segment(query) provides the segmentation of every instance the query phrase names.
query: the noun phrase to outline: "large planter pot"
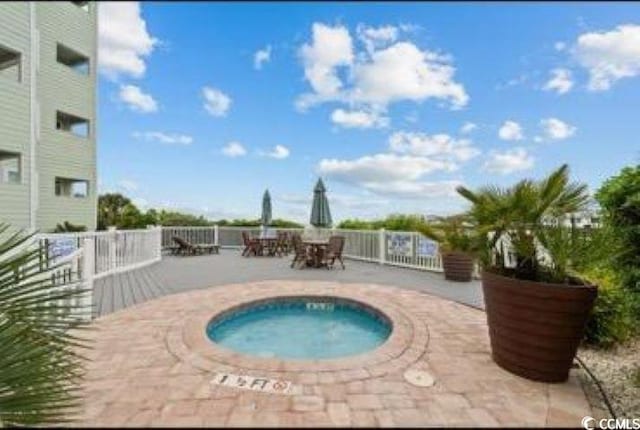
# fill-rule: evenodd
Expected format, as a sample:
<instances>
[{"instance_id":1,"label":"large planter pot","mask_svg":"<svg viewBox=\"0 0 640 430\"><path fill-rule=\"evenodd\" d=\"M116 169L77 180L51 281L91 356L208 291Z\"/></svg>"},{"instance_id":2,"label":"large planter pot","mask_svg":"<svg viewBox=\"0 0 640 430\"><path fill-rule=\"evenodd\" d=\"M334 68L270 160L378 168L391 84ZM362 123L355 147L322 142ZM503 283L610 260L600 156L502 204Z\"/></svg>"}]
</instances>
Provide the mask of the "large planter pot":
<instances>
[{"instance_id":1,"label":"large planter pot","mask_svg":"<svg viewBox=\"0 0 640 430\"><path fill-rule=\"evenodd\" d=\"M597 287L588 285L576 285L554 284L520 280L484 271L482 275L482 282L493 360L501 367L520 376L534 380L548 382L563 382L567 380L576 352L584 333L585 325L597 294Z\"/></svg>"},{"instance_id":2,"label":"large planter pot","mask_svg":"<svg viewBox=\"0 0 640 430\"><path fill-rule=\"evenodd\" d=\"M452 251L454 252L450 252L442 253L442 264L443 266L445 279L454 281L467 282L471 281L472 277L474 262L472 257L465 253Z\"/></svg>"}]
</instances>

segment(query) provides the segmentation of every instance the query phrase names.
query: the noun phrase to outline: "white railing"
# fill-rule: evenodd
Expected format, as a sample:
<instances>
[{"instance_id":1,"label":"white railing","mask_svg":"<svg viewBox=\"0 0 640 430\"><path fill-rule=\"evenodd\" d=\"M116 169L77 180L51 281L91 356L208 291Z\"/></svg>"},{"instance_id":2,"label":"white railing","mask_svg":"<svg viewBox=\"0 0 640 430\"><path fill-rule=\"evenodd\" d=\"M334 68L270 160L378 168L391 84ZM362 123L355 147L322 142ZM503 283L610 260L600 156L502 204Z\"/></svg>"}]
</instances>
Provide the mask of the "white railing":
<instances>
[{"instance_id":1,"label":"white railing","mask_svg":"<svg viewBox=\"0 0 640 430\"><path fill-rule=\"evenodd\" d=\"M94 260L92 256L92 246L93 242L89 239L82 239L84 244L75 251L70 254L60 258L47 258L46 264L54 267L49 274L51 277L53 290L57 293L63 293L67 291L80 290L85 290L80 294L75 294L71 297L59 299L56 304L59 306L70 306L76 309L76 315L80 315L82 319L91 319L93 314L93 298Z\"/></svg>"},{"instance_id":2,"label":"white railing","mask_svg":"<svg viewBox=\"0 0 640 430\"><path fill-rule=\"evenodd\" d=\"M190 243L197 244L218 244L219 242L217 226L194 227L166 226L162 228L162 237L161 241L163 249L164 248L175 245L172 239L175 235Z\"/></svg>"},{"instance_id":3,"label":"white railing","mask_svg":"<svg viewBox=\"0 0 640 430\"><path fill-rule=\"evenodd\" d=\"M387 231L381 230L384 242L381 248L383 255L381 259L384 260L384 264L439 272L443 271L442 264L437 243L417 232Z\"/></svg>"},{"instance_id":4,"label":"white railing","mask_svg":"<svg viewBox=\"0 0 640 430\"><path fill-rule=\"evenodd\" d=\"M246 232L251 236L258 236L261 232L261 227L247 227L219 226L215 225L204 227L190 227L170 226L162 227L162 247L166 248L170 246L174 246L173 237L179 237L188 242L194 244L212 244L217 245L223 248L239 248L243 246L242 232ZM296 228L275 228L270 230L277 232L302 232L304 229Z\"/></svg>"},{"instance_id":5,"label":"white railing","mask_svg":"<svg viewBox=\"0 0 640 430\"><path fill-rule=\"evenodd\" d=\"M345 237L345 245L343 254L346 258L402 267L439 272L443 270L437 244L429 239L416 232L407 232L375 230L326 229L323 233L340 235ZM218 245L223 248L239 248L243 246L242 233L245 232L252 236L257 236L261 231L261 227L208 226L210 227L162 227L162 244L163 248L174 245L172 238L176 236L192 243L211 244ZM277 232L285 231L303 233L303 228L272 228Z\"/></svg>"},{"instance_id":6,"label":"white railing","mask_svg":"<svg viewBox=\"0 0 640 430\"><path fill-rule=\"evenodd\" d=\"M331 231L337 235L345 236L345 243L343 251L344 256L348 258L365 261L380 262L380 240L381 236L378 231L366 230L357 230L335 229Z\"/></svg>"},{"instance_id":7,"label":"white railing","mask_svg":"<svg viewBox=\"0 0 640 430\"><path fill-rule=\"evenodd\" d=\"M86 290L85 294L69 299L68 303L83 310L83 314L91 318L92 314L93 284L94 280L112 274L135 269L160 261L162 245L162 230L159 226L143 230L111 230L104 232L90 232L37 234L34 240L46 250L41 265L45 268L55 267L47 274L51 277L53 286L56 290L74 288Z\"/></svg>"},{"instance_id":8,"label":"white railing","mask_svg":"<svg viewBox=\"0 0 640 430\"><path fill-rule=\"evenodd\" d=\"M159 261L161 257L161 245L162 229L154 227L144 230L115 230L95 232L39 234L37 237L42 246L47 247L50 257L66 256L81 248L85 248L84 258L93 257L93 278L99 278L112 274L134 269ZM87 252L86 247L91 247L91 252Z\"/></svg>"}]
</instances>

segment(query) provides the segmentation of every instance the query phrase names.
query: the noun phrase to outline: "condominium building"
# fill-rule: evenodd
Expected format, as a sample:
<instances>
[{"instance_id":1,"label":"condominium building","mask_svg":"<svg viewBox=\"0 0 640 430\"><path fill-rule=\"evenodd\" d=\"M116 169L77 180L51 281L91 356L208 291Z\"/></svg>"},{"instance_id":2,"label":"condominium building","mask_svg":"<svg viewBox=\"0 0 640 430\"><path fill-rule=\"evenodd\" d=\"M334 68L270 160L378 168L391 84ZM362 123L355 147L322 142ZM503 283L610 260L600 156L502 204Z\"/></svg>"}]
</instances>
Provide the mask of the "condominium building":
<instances>
[{"instance_id":1,"label":"condominium building","mask_svg":"<svg viewBox=\"0 0 640 430\"><path fill-rule=\"evenodd\" d=\"M65 221L93 230L96 226L97 207L96 184L96 101L97 5L92 2L57 2L0 2L0 222L7 222L16 227L49 231Z\"/></svg>"}]
</instances>

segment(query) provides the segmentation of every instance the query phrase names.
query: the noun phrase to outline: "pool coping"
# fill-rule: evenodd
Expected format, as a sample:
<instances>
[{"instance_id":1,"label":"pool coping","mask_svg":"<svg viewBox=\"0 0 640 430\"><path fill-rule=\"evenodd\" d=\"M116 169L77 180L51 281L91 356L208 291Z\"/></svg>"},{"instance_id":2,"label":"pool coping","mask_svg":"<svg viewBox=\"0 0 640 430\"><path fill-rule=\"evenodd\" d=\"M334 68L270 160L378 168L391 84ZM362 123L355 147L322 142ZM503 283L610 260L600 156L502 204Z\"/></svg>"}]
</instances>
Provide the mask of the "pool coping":
<instances>
[{"instance_id":1,"label":"pool coping","mask_svg":"<svg viewBox=\"0 0 640 430\"><path fill-rule=\"evenodd\" d=\"M252 372L268 372L269 376L292 379L295 383L303 381L307 375L321 373L324 381L346 382L384 374L394 368L403 368L416 361L426 352L429 340L429 333L425 323L403 311L394 303L356 292L318 290L314 291L286 292L279 293L269 292L254 293L250 296L236 297L210 304L202 304L196 312L185 320L179 321L169 328L166 338L167 347L172 354L195 367L205 371L219 371L227 365L230 372L239 368ZM324 298L329 297L354 301L384 315L391 322L392 330L390 336L377 348L355 355L339 358L315 360L289 360L252 356L233 351L211 341L206 334L206 327L212 319L233 309L272 299L281 299L290 297Z\"/></svg>"}]
</instances>

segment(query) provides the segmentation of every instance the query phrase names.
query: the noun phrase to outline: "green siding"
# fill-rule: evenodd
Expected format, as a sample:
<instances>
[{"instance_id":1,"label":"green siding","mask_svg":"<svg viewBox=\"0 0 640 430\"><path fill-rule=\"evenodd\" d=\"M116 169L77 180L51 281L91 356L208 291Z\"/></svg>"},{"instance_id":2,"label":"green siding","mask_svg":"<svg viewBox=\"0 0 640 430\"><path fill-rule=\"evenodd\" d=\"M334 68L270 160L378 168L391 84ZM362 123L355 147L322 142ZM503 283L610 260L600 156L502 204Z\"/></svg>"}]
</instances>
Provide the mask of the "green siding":
<instances>
[{"instance_id":1,"label":"green siding","mask_svg":"<svg viewBox=\"0 0 640 430\"><path fill-rule=\"evenodd\" d=\"M17 152L21 154L21 174L22 180L20 184L6 184L0 183L0 222L8 222L18 228L28 228L30 223L29 214L30 196L29 189L30 167L30 130L29 126L30 110L29 76L30 48L29 7L28 3L8 2L1 2L0 7L0 45L21 53L21 83L4 77L0 77L0 150L12 152Z\"/></svg>"},{"instance_id":2,"label":"green siding","mask_svg":"<svg viewBox=\"0 0 640 430\"><path fill-rule=\"evenodd\" d=\"M38 192L36 216L37 229L50 232L60 222L67 221L96 229L96 74L97 70L96 37L97 22L96 5L92 2L88 12L69 2L36 2L36 25L39 43L36 73L36 92L39 129L36 146L36 180ZM8 2L0 4L0 43L23 54L22 69L22 83L0 81L0 91L3 101L0 105L0 149L22 153L22 185L0 185L0 218L22 227L29 227L29 159L30 137L29 61L30 53L29 3ZM56 60L57 42L87 56L90 60L90 75L81 75ZM56 129L56 111L61 111L88 119L90 123L89 138L82 138ZM55 196L55 180L56 176L89 181L89 196L85 198Z\"/></svg>"},{"instance_id":3,"label":"green siding","mask_svg":"<svg viewBox=\"0 0 640 430\"><path fill-rule=\"evenodd\" d=\"M38 145L37 158L39 178L39 199L38 224L42 230L54 229L57 223L65 221L86 226L90 229L96 228L96 147L95 143L96 103L96 20L95 5L91 4L89 13L69 2L37 2L37 24L40 34L40 61L38 75L38 98L40 102L40 139ZM56 48L58 42L90 58L90 75L81 75L56 60ZM56 129L56 114L58 110L90 120L89 138L78 137L70 133ZM55 176L89 180L89 196L85 198L55 196Z\"/></svg>"}]
</instances>

